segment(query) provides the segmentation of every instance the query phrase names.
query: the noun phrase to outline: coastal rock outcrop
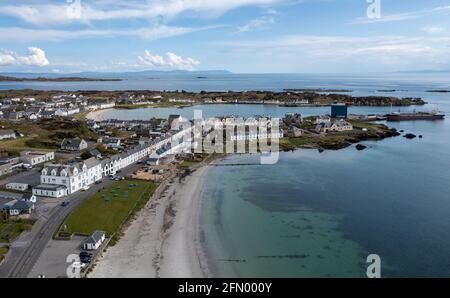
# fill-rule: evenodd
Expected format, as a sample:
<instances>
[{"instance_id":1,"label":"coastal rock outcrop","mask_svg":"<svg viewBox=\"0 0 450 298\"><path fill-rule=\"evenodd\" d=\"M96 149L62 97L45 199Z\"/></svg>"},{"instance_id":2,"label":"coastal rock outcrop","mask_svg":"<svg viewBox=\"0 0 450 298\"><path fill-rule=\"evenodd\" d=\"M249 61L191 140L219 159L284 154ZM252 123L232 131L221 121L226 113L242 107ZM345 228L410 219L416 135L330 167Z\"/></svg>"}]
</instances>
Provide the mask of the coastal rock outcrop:
<instances>
[{"instance_id":1,"label":"coastal rock outcrop","mask_svg":"<svg viewBox=\"0 0 450 298\"><path fill-rule=\"evenodd\" d=\"M358 144L355 146L358 151L361 151L366 149L367 147L367 146L362 144Z\"/></svg>"}]
</instances>

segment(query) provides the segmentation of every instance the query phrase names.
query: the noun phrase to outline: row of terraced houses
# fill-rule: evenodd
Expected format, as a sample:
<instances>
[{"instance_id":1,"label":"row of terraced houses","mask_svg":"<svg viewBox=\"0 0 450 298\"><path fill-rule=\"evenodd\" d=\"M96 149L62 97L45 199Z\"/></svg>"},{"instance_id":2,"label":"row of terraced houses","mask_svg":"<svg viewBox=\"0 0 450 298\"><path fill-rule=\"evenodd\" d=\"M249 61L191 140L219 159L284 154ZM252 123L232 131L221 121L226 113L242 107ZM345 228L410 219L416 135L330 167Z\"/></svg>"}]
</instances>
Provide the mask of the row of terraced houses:
<instances>
[{"instance_id":1,"label":"row of terraced houses","mask_svg":"<svg viewBox=\"0 0 450 298\"><path fill-rule=\"evenodd\" d=\"M55 164L50 164L46 165L41 172L40 181L41 184L33 188L33 194L37 196L58 198L69 195L86 188L105 177L114 175L119 171L152 155L153 157L158 151L159 157L163 157L168 154L174 154L182 152L187 149L190 149L192 128L190 128L173 131L152 141L138 145L127 151L104 160L98 160L94 156L80 163L67 165Z\"/></svg>"}]
</instances>

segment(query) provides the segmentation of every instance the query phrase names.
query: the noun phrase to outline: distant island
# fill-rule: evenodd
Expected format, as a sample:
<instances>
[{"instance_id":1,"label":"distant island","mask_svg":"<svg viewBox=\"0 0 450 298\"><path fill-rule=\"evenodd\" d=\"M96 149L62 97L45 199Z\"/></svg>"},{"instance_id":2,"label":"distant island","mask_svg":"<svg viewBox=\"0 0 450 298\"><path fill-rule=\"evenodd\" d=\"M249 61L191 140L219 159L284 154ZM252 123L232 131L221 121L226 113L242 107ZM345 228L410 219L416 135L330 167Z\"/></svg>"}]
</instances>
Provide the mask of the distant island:
<instances>
[{"instance_id":1,"label":"distant island","mask_svg":"<svg viewBox=\"0 0 450 298\"><path fill-rule=\"evenodd\" d=\"M0 81L7 82L30 82L28 81L35 82L72 82L70 81L76 82L97 81L122 81L122 79L106 78L108 79L102 78L96 78L74 77L59 77L51 78L45 77L27 78L23 78L7 76L1 76L0 74Z\"/></svg>"},{"instance_id":2,"label":"distant island","mask_svg":"<svg viewBox=\"0 0 450 298\"><path fill-rule=\"evenodd\" d=\"M450 90L428 90L425 92L436 93L450 93Z\"/></svg>"},{"instance_id":3,"label":"distant island","mask_svg":"<svg viewBox=\"0 0 450 298\"><path fill-rule=\"evenodd\" d=\"M50 91L36 90L6 90L0 92L0 98L34 96L35 98L44 100L56 95L67 94L81 95L96 98L104 101L111 100L115 100L116 104L116 108L134 109L149 106L179 107L189 106L197 104L260 104L275 105L287 107L312 106L328 106L334 103L341 103L351 106L419 106L427 104L422 98L410 98L412 97L401 98L390 96L352 96L348 94L344 94L328 92L286 92L258 91L230 91L226 92L222 91L209 91L191 92L182 90L168 91L135 90L121 91L91 90L66 92L54 90Z\"/></svg>"},{"instance_id":4,"label":"distant island","mask_svg":"<svg viewBox=\"0 0 450 298\"><path fill-rule=\"evenodd\" d=\"M292 89L284 89L284 91L289 92L342 92L344 93L353 92L352 90L344 89L335 89L317 88L312 88L298 89L294 89L290 88Z\"/></svg>"}]
</instances>

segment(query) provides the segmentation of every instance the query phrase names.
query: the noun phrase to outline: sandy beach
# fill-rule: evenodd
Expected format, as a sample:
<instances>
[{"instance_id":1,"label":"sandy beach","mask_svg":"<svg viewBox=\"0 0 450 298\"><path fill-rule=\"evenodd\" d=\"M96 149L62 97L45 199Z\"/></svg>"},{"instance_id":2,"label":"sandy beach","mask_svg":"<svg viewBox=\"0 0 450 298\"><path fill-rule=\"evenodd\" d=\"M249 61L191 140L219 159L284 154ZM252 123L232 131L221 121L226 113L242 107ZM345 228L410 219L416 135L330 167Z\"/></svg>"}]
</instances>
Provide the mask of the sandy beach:
<instances>
[{"instance_id":1,"label":"sandy beach","mask_svg":"<svg viewBox=\"0 0 450 298\"><path fill-rule=\"evenodd\" d=\"M192 278L209 276L198 235L199 231L199 213L201 205L203 182L208 170L208 166L203 166L184 179L173 178L160 186L152 199L125 231L123 236L115 246L109 248L97 262L93 270L88 277L99 278L130 277L169 277Z\"/></svg>"},{"instance_id":2,"label":"sandy beach","mask_svg":"<svg viewBox=\"0 0 450 298\"><path fill-rule=\"evenodd\" d=\"M86 116L86 119L99 121L105 119L103 118L103 114L104 114L115 109L111 108L108 108L110 109L105 109L97 110L89 112Z\"/></svg>"}]
</instances>

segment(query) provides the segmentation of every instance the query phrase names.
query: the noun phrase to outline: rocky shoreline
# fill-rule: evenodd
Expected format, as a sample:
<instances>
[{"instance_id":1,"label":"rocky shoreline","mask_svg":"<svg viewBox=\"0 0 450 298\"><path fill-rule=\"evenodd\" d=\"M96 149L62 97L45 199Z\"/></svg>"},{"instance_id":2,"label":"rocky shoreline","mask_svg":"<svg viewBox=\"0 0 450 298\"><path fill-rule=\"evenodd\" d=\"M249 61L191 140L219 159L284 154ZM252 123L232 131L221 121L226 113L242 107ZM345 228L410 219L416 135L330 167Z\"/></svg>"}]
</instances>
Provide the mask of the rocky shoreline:
<instances>
[{"instance_id":1,"label":"rocky shoreline","mask_svg":"<svg viewBox=\"0 0 450 298\"><path fill-rule=\"evenodd\" d=\"M268 104L283 105L290 104L326 106L337 102L346 104L350 106L398 106L425 105L426 103L422 98L401 98L389 96L353 96L346 94L317 92L304 90L306 91L287 92L257 91L234 92L234 91L223 92L203 91L199 92L175 91L154 91L150 90L108 91L91 90L79 91L61 91L53 90L49 91L31 90L6 90L0 93L0 98L8 96L33 96L45 101L53 95L70 94L74 95L95 98L96 101L101 101L114 100L119 105L137 105L141 104L158 105L169 105L218 104ZM81 80L85 80L82 78L58 78L49 80ZM94 79L100 81L103 79Z\"/></svg>"},{"instance_id":2,"label":"rocky shoreline","mask_svg":"<svg viewBox=\"0 0 450 298\"><path fill-rule=\"evenodd\" d=\"M377 124L367 123L365 129L367 130L358 129L358 125L353 124L357 129L354 131L348 132L332 133L325 135L313 135L315 136L308 135L295 138L293 137L282 138L280 141L280 151L290 151L301 148L306 149L317 149L322 152L324 150L338 150L346 148L354 144L357 144L364 141L375 141L382 140L386 138L394 137L402 135L394 128L390 128L382 124ZM366 128L371 126L373 128Z\"/></svg>"}]
</instances>

